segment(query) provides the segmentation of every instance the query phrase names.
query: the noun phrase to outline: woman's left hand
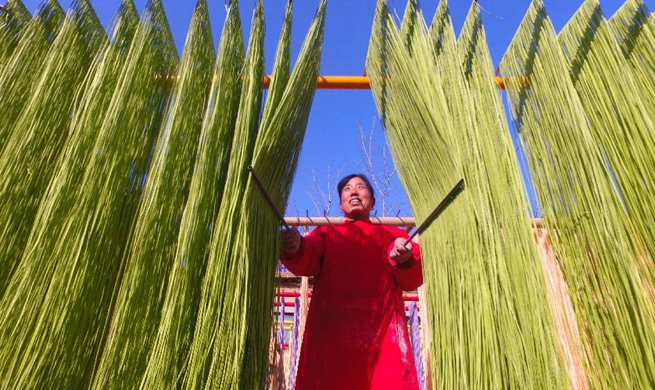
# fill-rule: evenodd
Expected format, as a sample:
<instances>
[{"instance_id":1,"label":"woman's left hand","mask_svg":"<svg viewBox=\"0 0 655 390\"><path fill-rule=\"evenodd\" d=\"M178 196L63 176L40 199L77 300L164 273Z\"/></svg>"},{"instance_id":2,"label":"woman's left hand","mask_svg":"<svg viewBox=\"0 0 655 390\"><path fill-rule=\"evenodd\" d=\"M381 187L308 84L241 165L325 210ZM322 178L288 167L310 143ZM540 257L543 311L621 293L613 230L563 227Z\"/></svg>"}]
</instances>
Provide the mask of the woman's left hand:
<instances>
[{"instance_id":1,"label":"woman's left hand","mask_svg":"<svg viewBox=\"0 0 655 390\"><path fill-rule=\"evenodd\" d=\"M410 259L412 255L412 246L411 242L404 246L406 239L402 237L397 237L394 243L394 247L391 251L389 256L392 260L398 264L404 263Z\"/></svg>"}]
</instances>

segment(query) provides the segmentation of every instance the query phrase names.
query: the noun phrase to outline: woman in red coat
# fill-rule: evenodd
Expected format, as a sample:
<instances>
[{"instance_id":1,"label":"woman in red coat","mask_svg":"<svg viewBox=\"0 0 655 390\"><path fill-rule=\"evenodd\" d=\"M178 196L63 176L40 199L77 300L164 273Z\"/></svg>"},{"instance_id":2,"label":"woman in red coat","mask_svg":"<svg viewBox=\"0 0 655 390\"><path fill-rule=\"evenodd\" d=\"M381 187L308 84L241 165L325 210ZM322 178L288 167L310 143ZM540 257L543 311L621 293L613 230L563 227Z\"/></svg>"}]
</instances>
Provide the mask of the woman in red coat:
<instances>
[{"instance_id":1,"label":"woman in red coat","mask_svg":"<svg viewBox=\"0 0 655 390\"><path fill-rule=\"evenodd\" d=\"M305 237L300 237L297 228L283 233L281 261L295 275L314 276L314 289L304 335L295 389L418 389L418 380L407 327L402 290L413 290L422 284L422 272L419 247L416 243L403 246L408 235L402 229L370 224L370 212L375 203L373 190L365 175L347 175L338 185L341 208L347 219L344 225L318 227Z\"/></svg>"}]
</instances>

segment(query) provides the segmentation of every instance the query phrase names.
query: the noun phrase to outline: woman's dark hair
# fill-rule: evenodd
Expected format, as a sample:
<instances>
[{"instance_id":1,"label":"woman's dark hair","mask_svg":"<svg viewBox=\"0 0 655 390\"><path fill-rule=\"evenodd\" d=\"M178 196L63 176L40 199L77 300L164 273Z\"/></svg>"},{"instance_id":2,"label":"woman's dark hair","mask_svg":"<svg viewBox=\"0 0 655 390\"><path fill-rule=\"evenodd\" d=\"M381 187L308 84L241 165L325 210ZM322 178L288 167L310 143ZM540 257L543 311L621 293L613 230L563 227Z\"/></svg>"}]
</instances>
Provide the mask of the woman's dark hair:
<instances>
[{"instance_id":1,"label":"woman's dark hair","mask_svg":"<svg viewBox=\"0 0 655 390\"><path fill-rule=\"evenodd\" d=\"M375 194L372 186L367 176L363 174L357 173L359 174L352 174L348 175L341 179L337 185L337 189L339 197L340 198L343 189L350 180L354 178L360 178L364 181L367 186L369 190L371 195L371 199L375 200Z\"/></svg>"}]
</instances>

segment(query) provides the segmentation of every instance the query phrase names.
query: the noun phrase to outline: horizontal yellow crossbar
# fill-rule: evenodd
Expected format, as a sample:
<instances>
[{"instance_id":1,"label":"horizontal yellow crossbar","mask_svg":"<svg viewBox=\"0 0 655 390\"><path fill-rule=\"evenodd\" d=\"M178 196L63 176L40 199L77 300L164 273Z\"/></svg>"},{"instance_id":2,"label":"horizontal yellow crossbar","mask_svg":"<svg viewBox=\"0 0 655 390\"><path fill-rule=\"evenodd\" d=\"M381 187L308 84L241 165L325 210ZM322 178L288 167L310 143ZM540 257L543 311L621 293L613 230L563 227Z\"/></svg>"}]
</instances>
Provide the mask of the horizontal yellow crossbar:
<instances>
[{"instance_id":1,"label":"horizontal yellow crossbar","mask_svg":"<svg viewBox=\"0 0 655 390\"><path fill-rule=\"evenodd\" d=\"M364 90L370 89L370 79L366 76L319 76L317 80L317 89L341 89ZM495 79L499 89L504 90L505 88L505 82L503 77L495 77ZM264 88L268 88L272 79L272 76L264 76L263 82L264 84ZM524 79L523 82L527 82L527 78Z\"/></svg>"}]
</instances>

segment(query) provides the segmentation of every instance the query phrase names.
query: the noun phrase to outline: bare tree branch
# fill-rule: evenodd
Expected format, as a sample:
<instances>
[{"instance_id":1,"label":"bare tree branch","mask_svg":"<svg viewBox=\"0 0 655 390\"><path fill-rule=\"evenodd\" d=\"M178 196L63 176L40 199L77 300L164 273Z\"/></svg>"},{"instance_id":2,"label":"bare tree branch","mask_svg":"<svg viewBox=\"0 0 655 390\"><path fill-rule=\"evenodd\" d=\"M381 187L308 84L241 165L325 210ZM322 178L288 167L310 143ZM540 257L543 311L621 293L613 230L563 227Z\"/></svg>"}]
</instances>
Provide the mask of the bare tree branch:
<instances>
[{"instance_id":1,"label":"bare tree branch","mask_svg":"<svg viewBox=\"0 0 655 390\"><path fill-rule=\"evenodd\" d=\"M391 154L385 142L376 142L376 118L373 119L369 130L365 130L361 123L358 123L361 159L359 164L363 172L370 178L373 189L376 193L377 205L373 215L384 217L400 210L400 203L389 206L389 197L397 191L393 183L396 173ZM339 202L336 186L344 167L334 171L328 166L324 180L320 178L316 170L312 170L311 184L303 187L305 192L313 203L317 215L329 216L333 205Z\"/></svg>"},{"instance_id":2,"label":"bare tree branch","mask_svg":"<svg viewBox=\"0 0 655 390\"><path fill-rule=\"evenodd\" d=\"M358 126L360 137L360 149L363 161L361 165L364 172L370 178L375 191L377 192L382 216L386 216L391 212L393 208L388 208L387 203L389 196L395 192L392 181L396 173L389 150L386 143L379 144L375 142L375 127L376 121L374 117L371 126L370 131L366 132L360 122ZM382 167L376 170L378 161L381 161Z\"/></svg>"},{"instance_id":3,"label":"bare tree branch","mask_svg":"<svg viewBox=\"0 0 655 390\"><path fill-rule=\"evenodd\" d=\"M325 180L325 185L323 185L317 174L316 170L312 170L312 183L310 187L305 186L304 190L314 205L317 215L329 216L335 199L336 191L336 182L339 180L343 167L338 169L332 173L330 167L328 165Z\"/></svg>"}]
</instances>

